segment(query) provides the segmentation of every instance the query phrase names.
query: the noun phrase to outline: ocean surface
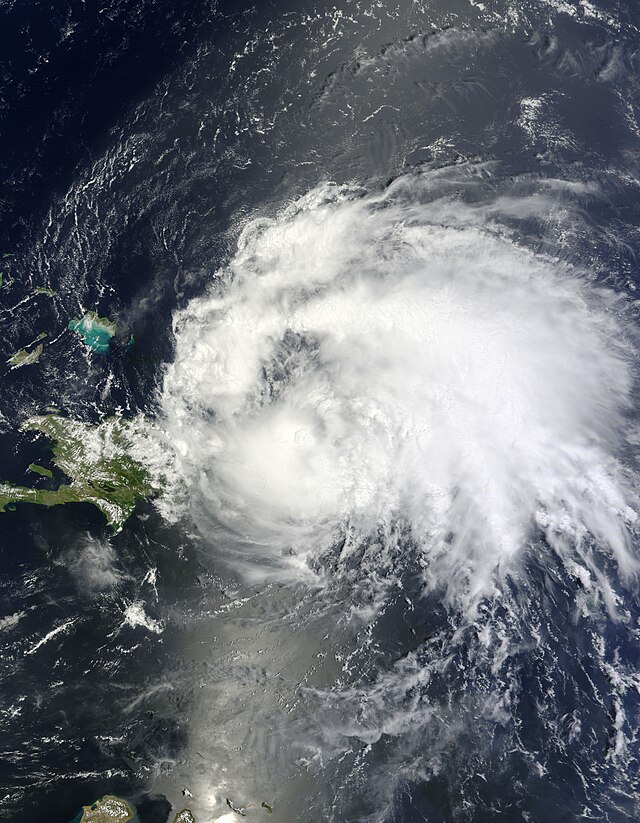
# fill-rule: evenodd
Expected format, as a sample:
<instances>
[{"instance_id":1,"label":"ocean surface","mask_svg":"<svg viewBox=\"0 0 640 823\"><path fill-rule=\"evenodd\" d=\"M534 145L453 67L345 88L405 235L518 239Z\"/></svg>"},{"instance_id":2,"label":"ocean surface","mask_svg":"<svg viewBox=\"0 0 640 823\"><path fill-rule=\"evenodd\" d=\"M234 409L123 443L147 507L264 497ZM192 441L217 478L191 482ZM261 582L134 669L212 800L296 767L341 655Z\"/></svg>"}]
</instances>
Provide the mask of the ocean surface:
<instances>
[{"instance_id":1,"label":"ocean surface","mask_svg":"<svg viewBox=\"0 0 640 823\"><path fill-rule=\"evenodd\" d=\"M0 445L0 481L50 487L59 482L26 470L47 458L43 443L20 424L51 409L80 421L142 416L160 437L173 474L162 499L144 501L116 536L92 505L22 506L0 514L0 819L30 823L68 823L84 805L109 792L135 803L141 823L163 823L187 805L200 823L239 821L226 799L250 819L287 823L547 823L632 821L640 818L640 605L638 599L638 252L640 237L640 6L619 0L472 0L286 2L0 0ZM96 351L72 330L89 311L114 323ZM38 361L15 369L5 361L46 334Z\"/></svg>"}]
</instances>

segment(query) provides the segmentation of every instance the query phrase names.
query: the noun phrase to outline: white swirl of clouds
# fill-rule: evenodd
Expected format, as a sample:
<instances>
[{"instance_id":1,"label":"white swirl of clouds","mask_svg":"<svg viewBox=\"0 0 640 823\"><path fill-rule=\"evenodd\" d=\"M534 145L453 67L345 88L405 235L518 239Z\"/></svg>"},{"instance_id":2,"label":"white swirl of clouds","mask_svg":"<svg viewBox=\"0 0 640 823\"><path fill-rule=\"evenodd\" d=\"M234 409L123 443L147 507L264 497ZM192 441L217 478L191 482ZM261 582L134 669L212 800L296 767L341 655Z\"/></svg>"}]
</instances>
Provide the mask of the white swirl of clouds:
<instances>
[{"instance_id":1,"label":"white swirl of clouds","mask_svg":"<svg viewBox=\"0 0 640 823\"><path fill-rule=\"evenodd\" d=\"M633 348L624 300L569 263L534 252L515 242L509 226L552 213L560 186L543 188L543 194L513 195L470 203L434 193L428 175L407 175L376 196L323 184L272 220L255 220L241 232L237 253L209 292L175 315L176 360L167 368L162 395L163 415L196 509L226 534L230 552L248 565L267 561L282 569L292 553L300 566L347 530L358 539L393 521L407 524L433 581L471 599L491 591L495 574L511 567L536 533L565 558L571 555L594 570L591 547L596 544L612 554L624 576L637 568L630 537L636 517L635 475L622 458L634 394Z\"/></svg>"}]
</instances>

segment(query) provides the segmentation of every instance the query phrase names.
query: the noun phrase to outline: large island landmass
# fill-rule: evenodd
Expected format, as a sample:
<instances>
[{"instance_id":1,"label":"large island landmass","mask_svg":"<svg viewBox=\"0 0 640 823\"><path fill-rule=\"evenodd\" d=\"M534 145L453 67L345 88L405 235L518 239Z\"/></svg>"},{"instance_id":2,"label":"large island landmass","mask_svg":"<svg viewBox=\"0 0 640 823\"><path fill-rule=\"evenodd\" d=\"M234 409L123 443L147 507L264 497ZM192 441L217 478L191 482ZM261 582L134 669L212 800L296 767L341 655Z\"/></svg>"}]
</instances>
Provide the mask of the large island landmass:
<instances>
[{"instance_id":1,"label":"large island landmass","mask_svg":"<svg viewBox=\"0 0 640 823\"><path fill-rule=\"evenodd\" d=\"M98 424L80 422L52 414L30 418L23 426L23 430L40 432L53 443L51 461L70 480L54 489L26 487L0 481L0 513L16 503L31 503L46 506L52 506L70 503L91 503L103 513L114 532L120 531L140 500L154 496L160 491L161 482L153 479L148 469L131 454L135 451L134 440L139 443L140 433L137 428L137 422L119 417L108 418Z\"/></svg>"}]
</instances>

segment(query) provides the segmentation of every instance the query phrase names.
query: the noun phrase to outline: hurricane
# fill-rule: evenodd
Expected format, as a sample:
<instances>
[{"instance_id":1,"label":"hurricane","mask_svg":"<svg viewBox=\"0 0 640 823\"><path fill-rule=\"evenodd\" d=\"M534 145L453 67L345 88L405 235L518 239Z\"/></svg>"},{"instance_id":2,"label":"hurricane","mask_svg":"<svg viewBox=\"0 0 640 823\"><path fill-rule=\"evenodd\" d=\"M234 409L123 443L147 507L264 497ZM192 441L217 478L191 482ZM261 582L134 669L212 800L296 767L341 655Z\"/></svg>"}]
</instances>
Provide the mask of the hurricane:
<instances>
[{"instance_id":1,"label":"hurricane","mask_svg":"<svg viewBox=\"0 0 640 823\"><path fill-rule=\"evenodd\" d=\"M174 316L175 358L165 371L160 397L163 425L170 436L191 519L220 562L254 585L284 586L293 618L280 611L267 622L295 620L298 656L320 630L350 636L338 679L301 686L283 721L279 685L266 683L260 727L240 760L245 797L277 782L290 803L301 777L274 754L284 750L322 783L312 808L327 808L326 788L338 781L339 808L368 808L371 821L396 820L407 792L414 804L422 786L446 785L453 796L446 820L473 820L487 797L501 791L506 809L523 793L534 810L540 802L573 809L552 775L568 766L586 787L631 763L634 734L624 707L639 683L614 650L634 621L626 604L637 585L636 339L632 303L580 260L584 200L600 197L597 187L561 180L499 180L494 166L412 171L376 191L322 183L271 217L251 216L239 230L237 249L206 292ZM557 708L586 681L594 702L559 717ZM212 739L194 738L224 761L230 752L226 727ZM590 729L610 704L608 743ZM574 653L563 650L562 635L587 632ZM402 607L405 639L393 641ZM513 772L523 774L510 790L499 789ZM601 680L610 684L609 704L600 695ZM602 807L582 803L587 816ZM539 695L531 715L529 693Z\"/></svg>"},{"instance_id":2,"label":"hurricane","mask_svg":"<svg viewBox=\"0 0 640 823\"><path fill-rule=\"evenodd\" d=\"M356 544L379 529L402 524L424 558L425 581L471 603L490 593L496 577L517 568L525 547L536 541L599 580L598 551L607 552L627 580L636 575L638 559L630 543L635 532L637 475L630 454L636 345L624 299L600 284L579 262L519 244L513 235L517 224L536 222L546 232L559 205L556 188L543 184L535 195L474 193L474 203L453 195L456 180L429 173L404 176L376 194L323 184L273 218L249 221L240 234L237 252L207 295L192 302L175 317L176 356L165 377L161 405L184 472L192 485L197 516L228 531L236 561L274 575L301 574L313 557L341 540Z\"/></svg>"}]
</instances>

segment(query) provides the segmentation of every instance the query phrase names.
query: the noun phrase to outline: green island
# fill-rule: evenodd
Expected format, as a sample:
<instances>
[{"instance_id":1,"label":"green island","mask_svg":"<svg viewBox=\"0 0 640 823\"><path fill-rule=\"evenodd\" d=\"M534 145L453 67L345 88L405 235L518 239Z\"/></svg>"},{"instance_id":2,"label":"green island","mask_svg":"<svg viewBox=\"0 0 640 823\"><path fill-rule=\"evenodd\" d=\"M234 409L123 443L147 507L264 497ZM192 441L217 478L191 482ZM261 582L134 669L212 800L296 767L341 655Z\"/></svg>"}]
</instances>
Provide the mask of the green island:
<instances>
[{"instance_id":1,"label":"green island","mask_svg":"<svg viewBox=\"0 0 640 823\"><path fill-rule=\"evenodd\" d=\"M13 355L7 360L7 364L11 365L14 368L33 364L38 362L43 351L43 344L39 343L36 347L30 350L26 348L19 351ZM37 337L37 338L28 345L31 346L39 341L44 340L47 336L46 332L41 332Z\"/></svg>"},{"instance_id":2,"label":"green island","mask_svg":"<svg viewBox=\"0 0 640 823\"><path fill-rule=\"evenodd\" d=\"M116 334L116 327L114 323L108 319L101 317L94 311L89 311L81 318L75 318L69 322L68 328L80 336L84 343L90 350L103 354L108 352L111 338Z\"/></svg>"},{"instance_id":3,"label":"green island","mask_svg":"<svg viewBox=\"0 0 640 823\"><path fill-rule=\"evenodd\" d=\"M91 503L102 512L115 533L120 531L140 500L154 496L160 492L161 482L154 482L150 473L141 462L132 456L135 451L134 440L140 448L140 435L136 421L116 417L108 418L97 424L83 423L53 414L31 418L22 426L22 430L39 432L52 442L52 462L71 480L52 490L25 487L0 481L0 513L18 503L31 503L49 507L70 503ZM31 470L43 475L39 464L31 464Z\"/></svg>"},{"instance_id":4,"label":"green island","mask_svg":"<svg viewBox=\"0 0 640 823\"><path fill-rule=\"evenodd\" d=\"M33 463L29 465L28 469L33 472L39 475L44 477L53 478L53 472L47 468L43 467L38 464Z\"/></svg>"},{"instance_id":5,"label":"green island","mask_svg":"<svg viewBox=\"0 0 640 823\"><path fill-rule=\"evenodd\" d=\"M131 804L121 798L111 795L107 795L92 804L84 807L72 823L130 823L138 820L135 810ZM175 815L173 823L196 823L193 813L189 809L184 809Z\"/></svg>"},{"instance_id":6,"label":"green island","mask_svg":"<svg viewBox=\"0 0 640 823\"><path fill-rule=\"evenodd\" d=\"M33 289L34 294L42 294L51 297L57 296L57 292L55 290L45 287L38 286Z\"/></svg>"},{"instance_id":7,"label":"green island","mask_svg":"<svg viewBox=\"0 0 640 823\"><path fill-rule=\"evenodd\" d=\"M14 368L16 368L33 364L38 362L43 351L43 345L41 342L36 348L30 351L23 349L11 356L6 362Z\"/></svg>"},{"instance_id":8,"label":"green island","mask_svg":"<svg viewBox=\"0 0 640 823\"><path fill-rule=\"evenodd\" d=\"M136 819L136 814L133 808L127 801L112 795L107 795L90 805L83 807L79 815L74 819L73 823L127 823Z\"/></svg>"}]
</instances>

